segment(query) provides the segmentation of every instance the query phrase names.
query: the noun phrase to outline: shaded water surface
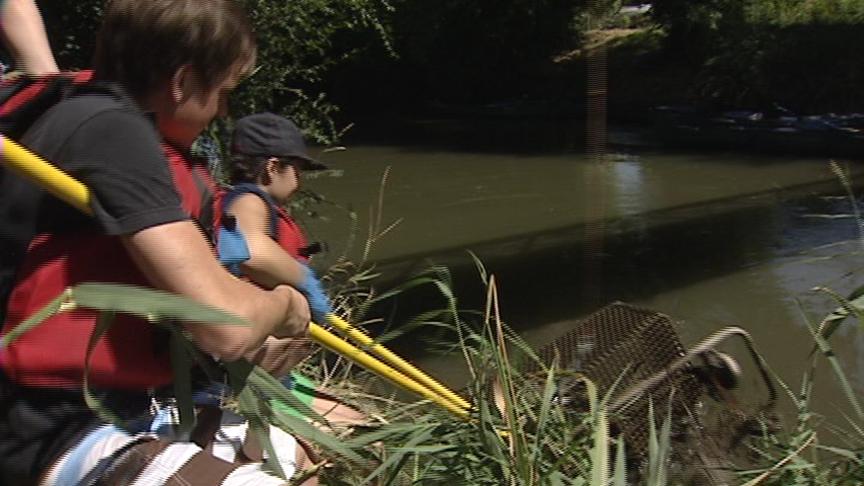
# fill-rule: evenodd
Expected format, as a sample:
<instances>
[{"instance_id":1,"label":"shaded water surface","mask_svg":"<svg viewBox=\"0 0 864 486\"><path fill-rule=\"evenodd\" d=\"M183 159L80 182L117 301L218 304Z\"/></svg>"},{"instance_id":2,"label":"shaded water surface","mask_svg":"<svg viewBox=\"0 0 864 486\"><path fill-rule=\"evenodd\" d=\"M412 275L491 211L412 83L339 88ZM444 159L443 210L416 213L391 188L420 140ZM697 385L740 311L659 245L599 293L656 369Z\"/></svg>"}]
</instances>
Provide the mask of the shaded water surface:
<instances>
[{"instance_id":1,"label":"shaded water surface","mask_svg":"<svg viewBox=\"0 0 864 486\"><path fill-rule=\"evenodd\" d=\"M333 203L316 206L319 217L306 220L313 237L331 242L322 265L342 254L359 259L370 223L379 219L370 208L378 204L382 176L389 167L383 199L382 228L397 219L402 221L372 247L371 257L395 281L433 261L450 265L462 306L481 309L484 293L466 248L476 252L498 279L503 317L533 345L543 345L571 328L574 321L617 299L661 311L680 321L678 329L685 348L725 325L746 327L775 371L797 389L813 342L806 327L806 318L815 322L835 306L829 297L809 290L824 285L844 294L863 284L861 250L851 201L824 159L713 153L684 153L633 148L612 150L603 164L573 152L543 153L470 150L412 145L357 145L344 152L322 154L323 161L344 172L342 177L317 177L304 183ZM864 391L864 334L849 323L832 342L859 391ZM844 401L829 370L824 365L817 374L818 410L832 415ZM465 372L451 360L427 359L423 365L457 386ZM749 359L736 347L730 348L744 365ZM345 247L353 228L356 236L353 248ZM348 216L348 207L356 211L356 224ZM756 390L755 373L746 378ZM842 162L855 174L858 167ZM422 359L415 344L410 351Z\"/></svg>"}]
</instances>

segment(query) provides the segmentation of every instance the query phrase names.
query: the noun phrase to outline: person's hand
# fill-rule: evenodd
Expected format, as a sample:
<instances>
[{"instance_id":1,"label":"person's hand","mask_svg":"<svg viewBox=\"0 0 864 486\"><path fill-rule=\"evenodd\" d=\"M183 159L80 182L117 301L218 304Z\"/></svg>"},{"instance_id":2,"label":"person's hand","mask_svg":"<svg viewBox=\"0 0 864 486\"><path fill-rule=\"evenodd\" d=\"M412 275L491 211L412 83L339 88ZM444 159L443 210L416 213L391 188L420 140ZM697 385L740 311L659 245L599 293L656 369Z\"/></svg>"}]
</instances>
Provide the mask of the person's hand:
<instances>
[{"instance_id":1,"label":"person's hand","mask_svg":"<svg viewBox=\"0 0 864 486\"><path fill-rule=\"evenodd\" d=\"M290 286L286 285L279 285L272 291L279 292L289 299L289 304L287 313L281 326L273 331L272 336L277 338L306 337L308 333L308 329L311 318L310 306L306 298L302 293Z\"/></svg>"},{"instance_id":2,"label":"person's hand","mask_svg":"<svg viewBox=\"0 0 864 486\"><path fill-rule=\"evenodd\" d=\"M246 357L250 362L259 366L277 378L285 376L296 365L310 355L314 348L313 342L307 338L277 338L270 336L257 351Z\"/></svg>"},{"instance_id":3,"label":"person's hand","mask_svg":"<svg viewBox=\"0 0 864 486\"><path fill-rule=\"evenodd\" d=\"M303 265L304 277L302 284L298 288L307 298L312 315L313 320L319 324L326 324L326 315L332 313L333 309L320 281L310 267Z\"/></svg>"}]
</instances>

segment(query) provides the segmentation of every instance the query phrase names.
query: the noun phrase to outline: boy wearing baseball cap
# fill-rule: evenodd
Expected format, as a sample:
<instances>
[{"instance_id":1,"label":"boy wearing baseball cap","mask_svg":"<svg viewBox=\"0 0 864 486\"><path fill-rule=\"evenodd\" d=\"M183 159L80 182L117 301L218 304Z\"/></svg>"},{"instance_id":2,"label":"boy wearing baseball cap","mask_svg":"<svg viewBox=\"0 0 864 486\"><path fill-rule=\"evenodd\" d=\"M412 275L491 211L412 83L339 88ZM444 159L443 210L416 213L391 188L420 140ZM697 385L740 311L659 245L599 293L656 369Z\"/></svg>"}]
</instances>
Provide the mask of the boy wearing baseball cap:
<instances>
[{"instance_id":1,"label":"boy wearing baseball cap","mask_svg":"<svg viewBox=\"0 0 864 486\"><path fill-rule=\"evenodd\" d=\"M289 284L302 291L309 300L314 319L322 323L331 309L320 285L306 264L308 259L307 243L302 231L283 207L299 187L300 170L319 170L327 168L308 155L302 135L294 123L288 119L271 113L259 113L242 118L236 122L231 144L232 160L230 180L234 187L223 197L222 210L227 219L233 219L245 238L249 251L249 258L236 269L261 286L268 288L281 284Z\"/></svg>"},{"instance_id":2,"label":"boy wearing baseball cap","mask_svg":"<svg viewBox=\"0 0 864 486\"><path fill-rule=\"evenodd\" d=\"M324 165L309 156L301 132L290 119L271 113L259 113L244 117L236 122L231 144L232 162L230 177L233 187L224 198L222 208L224 217L232 218L247 241L249 258L236 269L259 285L268 288L281 284L293 285L307 297L314 320L322 324L326 323L326 315L333 311L320 283L308 266L307 242L302 231L283 207L299 187L300 171L327 169ZM292 380L304 393L300 393L295 385L294 393L332 423L358 423L364 418L361 414L315 391L314 385L307 379L296 373L292 373ZM308 355L308 347L298 346L296 363Z\"/></svg>"},{"instance_id":3,"label":"boy wearing baseball cap","mask_svg":"<svg viewBox=\"0 0 864 486\"><path fill-rule=\"evenodd\" d=\"M310 314L304 296L288 285L265 291L232 277L219 266L200 228L209 226L202 202L208 183L198 162L187 154L194 139L216 117L225 115L228 94L255 63L255 39L245 15L233 0L111 0L106 6L95 59L94 83L86 84L44 113L25 133L20 142L88 185L93 195L93 218L85 217L22 180L3 177L4 196L18 198L17 219L26 218L33 237L13 242L27 248L15 279L2 332L6 336L66 289L87 281L156 287L216 307L243 318L249 325L180 323L199 349L224 361L247 359L256 363L281 355L281 338L306 335ZM98 341L89 342L102 322L97 311L77 308L53 314L0 351L0 484L96 484L277 485L285 482L263 471L260 463L242 464L217 459L196 443L155 434L146 429L154 389L169 387L174 380L168 339L147 319L121 313ZM124 424L108 424L90 408L83 395L85 384Z\"/></svg>"}]
</instances>

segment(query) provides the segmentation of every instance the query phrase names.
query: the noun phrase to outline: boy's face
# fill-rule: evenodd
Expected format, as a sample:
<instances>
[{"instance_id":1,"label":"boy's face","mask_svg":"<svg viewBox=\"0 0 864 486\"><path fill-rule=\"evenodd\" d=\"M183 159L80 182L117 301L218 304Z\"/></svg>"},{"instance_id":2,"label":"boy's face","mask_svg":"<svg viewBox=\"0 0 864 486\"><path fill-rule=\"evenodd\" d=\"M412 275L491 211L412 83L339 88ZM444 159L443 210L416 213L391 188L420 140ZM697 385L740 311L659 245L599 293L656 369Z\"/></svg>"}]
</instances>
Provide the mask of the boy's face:
<instances>
[{"instance_id":1,"label":"boy's face","mask_svg":"<svg viewBox=\"0 0 864 486\"><path fill-rule=\"evenodd\" d=\"M175 90L179 93L172 115L161 124L163 134L166 138L183 147L190 147L199 134L217 117L227 116L228 97L242 77L242 69L231 69L230 73L210 87L206 87L195 72L190 68L177 77Z\"/></svg>"},{"instance_id":2,"label":"boy's face","mask_svg":"<svg viewBox=\"0 0 864 486\"><path fill-rule=\"evenodd\" d=\"M276 161L276 159L270 159L267 164L267 171L270 184L267 186L267 190L275 200L283 204L287 202L290 197L299 187L299 170L295 163L281 163Z\"/></svg>"}]
</instances>

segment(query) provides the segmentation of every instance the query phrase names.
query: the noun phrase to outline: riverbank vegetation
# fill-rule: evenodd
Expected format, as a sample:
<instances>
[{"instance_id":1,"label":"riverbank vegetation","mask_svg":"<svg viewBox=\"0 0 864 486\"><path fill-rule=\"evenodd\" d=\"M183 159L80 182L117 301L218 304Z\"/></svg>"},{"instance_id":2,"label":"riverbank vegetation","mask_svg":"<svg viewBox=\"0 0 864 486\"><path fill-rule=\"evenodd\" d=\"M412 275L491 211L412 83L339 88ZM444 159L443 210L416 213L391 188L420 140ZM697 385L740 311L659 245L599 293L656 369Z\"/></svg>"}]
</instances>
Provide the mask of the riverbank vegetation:
<instances>
[{"instance_id":1,"label":"riverbank vegetation","mask_svg":"<svg viewBox=\"0 0 864 486\"><path fill-rule=\"evenodd\" d=\"M653 16L666 33L665 48L682 62L692 66L697 70L699 78L694 87L694 94L705 100L728 105L763 107L779 104L797 112L854 111L864 109L864 90L859 89L864 81L864 61L855 48L864 31L864 2L843 0L716 0L708 2L690 2L682 0L656 2Z\"/></svg>"},{"instance_id":2,"label":"riverbank vegetation","mask_svg":"<svg viewBox=\"0 0 864 486\"><path fill-rule=\"evenodd\" d=\"M621 1L594 2L594 10L575 0L512 1L480 0L315 0L296 2L244 0L259 31L261 69L238 90L235 114L268 109L291 115L317 143L336 144L353 118L454 112L453 106L517 105L536 100L539 114L576 117L584 116L585 58L597 49L605 49L609 65L609 102L617 116L661 103L700 103L718 107L784 107L797 112L864 110L864 58L857 51L864 21L864 2L849 0L665 0L637 17L620 16ZM463 393L476 406L471 421L460 420L430 404L396 392L389 384L336 356L321 352L303 364L303 370L371 418L366 426L322 433L247 400L249 418L273 422L316 443L325 459L317 470L325 484L479 484L552 485L699 484L694 472L676 459L674 425L666 408L659 406L643 418L649 439L645 454L637 454L615 434L616 417L607 411L608 396L575 370L553 362L539 363L540 373L527 373L523 364L534 362L534 353L508 326L498 310L494 278L479 264L478 274L487 291L487 308L477 311L461 310L445 269L436 267L391 290L373 290L375 268L342 260L325 277L339 313L355 323L386 327L381 339L444 329L451 340L425 344L462 363L468 378ZM844 391L851 413L831 424L811 411L814 383L810 372L798 384L777 382L798 414L782 428L759 420L742 446L745 458L724 466L738 484L852 485L864 482L864 412L847 375L831 351L831 329L855 321L864 327L864 301L853 295L821 322L807 322L815 342L814 366L830 366ZM59 61L65 67L87 67L101 0L57 1L42 5ZM78 305L102 305L107 313L136 311L152 318L158 303L164 317L199 318L190 303L117 294L103 288L98 298ZM412 319L388 323L386 303L419 287L434 288L437 297ZM575 408L559 398L559 385L564 381L584 387L584 400ZM284 397L258 378L257 400ZM496 403L495 385L502 390Z\"/></svg>"},{"instance_id":3,"label":"riverbank vegetation","mask_svg":"<svg viewBox=\"0 0 864 486\"><path fill-rule=\"evenodd\" d=\"M526 110L526 116L583 116L586 87L586 55L599 45L607 47L611 115L626 117L634 111L658 104L691 103L726 108L764 109L779 106L801 113L864 111L864 61L856 49L864 29L864 3L857 0L712 0L707 2L668 0L653 2L649 10L635 1L607 0L580 2L573 0L544 0L539 2L476 0L429 1L425 0L322 0L277 3L254 0L243 0L257 28L260 44L260 70L239 89L235 102L235 113L271 109L291 114L313 139L324 144L334 143L354 120L385 116L460 115L453 107L547 103L549 110ZM87 67L93 43L93 29L101 13L101 0L59 1L41 4L59 62L65 68Z\"/></svg>"},{"instance_id":4,"label":"riverbank vegetation","mask_svg":"<svg viewBox=\"0 0 864 486\"><path fill-rule=\"evenodd\" d=\"M268 110L288 113L313 141L327 145L338 139L339 131L332 118L338 109L322 88L338 66L357 56L362 56L372 43L386 53L392 53L388 19L393 9L388 0L311 0L299 2L274 2L263 0L238 0L245 8L256 31L258 43L258 65L253 75L242 83L232 95L232 113L249 113ZM95 31L102 13L104 0L58 0L50 2L39 2L51 44L61 69L82 69L89 66L95 43Z\"/></svg>"},{"instance_id":5,"label":"riverbank vegetation","mask_svg":"<svg viewBox=\"0 0 864 486\"><path fill-rule=\"evenodd\" d=\"M706 407L696 421L672 414L670 407L649 405L643 421L648 443L641 450L622 440L617 424L626 418L609 410L610 398L618 391L598 389L589 378L555 360L540 363L531 348L508 328L499 310L495 279L478 263L479 277L486 286L487 307L481 312L460 311L445 268L432 268L389 292L353 292L333 298L344 307L348 301L361 303L354 311L355 319L363 319L363 307L371 302L396 299L400 293L422 285L436 288L440 299L411 323L416 326L446 327L458 337L445 346L451 359L462 361L468 379L461 392L474 406L469 420L460 419L429 402L396 393L387 382L334 355L319 353L304 363L302 370L345 401L364 411L369 421L352 429L324 427L320 430L282 412L273 402L289 403L317 421L321 419L282 390L264 373L233 365L227 367L238 399L225 401L255 424L270 423L307 439L320 453L315 471L326 485L386 485L483 484L624 486L631 484L664 485L715 484L778 485L854 485L864 481L864 412L843 368L833 355L830 340L839 325L864 324L864 297L845 299L824 291L839 302L838 308L819 322L807 322L816 343L810 358L813 366L831 366L853 410L836 424L815 415L809 407L815 386L810 370L798 386L776 379L798 413L785 427L761 419L753 422L749 435L709 463L698 464L686 458L705 457L708 446L691 437L705 432L686 429L711 418ZM148 317L156 326L160 320L231 320L217 311L157 291L85 283L68 291L22 327L22 333L52 314L81 307L96 309L105 316L91 338L96 339L110 327L113 314L127 312ZM174 326L168 326L179 346L172 346L172 361L181 385L176 388L183 424L191 426L181 409L191 406L187 379L194 352ZM94 397L86 395L88 402L107 420L117 420ZM21 336L15 331L4 337L3 345ZM713 483L706 478L720 475L730 479ZM301 474L292 479L296 485L306 477ZM527 372L533 362L541 371ZM729 437L703 437L722 442ZM582 398L574 400L574 386ZM713 401L705 394L701 402Z\"/></svg>"},{"instance_id":6,"label":"riverbank vegetation","mask_svg":"<svg viewBox=\"0 0 864 486\"><path fill-rule=\"evenodd\" d=\"M803 311L801 324L811 331L815 346L798 352L811 366L799 383L789 383L770 373L794 415L775 421L770 414L741 417L742 405L753 400L745 394L719 401L710 392L700 395L691 415L681 416L650 390L639 399L648 402L644 415L635 419L647 439L644 445L624 441L620 424L632 417L613 410L613 398L624 393L615 385L602 389L578 368L555 357L545 361L512 330L501 313L495 276L475 257L476 275L485 292L486 307L478 310L461 309L448 269L435 266L392 288L377 288L375 267L365 261L340 261L324 277L338 313L361 327L377 326L376 336L383 344L409 331L424 350L444 353L452 364L464 368L465 384L459 391L474 407L466 421L429 402L398 391L387 381L334 354L319 350L302 364L300 370L336 396L366 413L367 423L351 428L325 426L319 429L280 411L275 402L288 403L319 423L322 419L295 399L264 373L233 365L227 367L237 399L225 401L255 424L270 423L312 442L318 455L314 471L326 485L420 485L453 484L488 485L584 485L588 486L737 484L742 485L856 485L864 481L864 406L843 366L834 355L831 343L841 326L856 326L864 332L864 292L860 288L845 299L827 289L815 289L837 308L818 321L807 320ZM233 318L181 298L149 290L87 283L69 290L22 326L22 332L54 313L81 307L96 309L104 314L92 340L108 330L114 314L127 312L146 317L157 326L162 319L231 322ZM179 385L175 388L183 422L191 424L181 410L191 410L189 366L200 358L175 326L167 326L173 336L172 360ZM811 409L815 389L826 384L813 382L816 367L829 367L847 400L835 418L821 417ZM413 318L392 322L387 308L397 307L403 294L425 289L433 290ZM397 223L385 223L379 213L366 241L367 251ZM87 401L107 420L115 420L110 410L88 395ZM847 175L837 164L831 168L851 192ZM437 341L427 338L443 328L449 338ZM734 423L746 425L746 436L736 436ZM618 360L622 377L634 365ZM4 336L3 345L22 335L14 332ZM307 475L297 474L290 484L299 484ZM853 197L853 212L860 215Z\"/></svg>"},{"instance_id":7,"label":"riverbank vegetation","mask_svg":"<svg viewBox=\"0 0 864 486\"><path fill-rule=\"evenodd\" d=\"M628 417L611 411L612 398L624 390L600 389L586 376L554 359L545 361L508 327L499 309L495 277L475 258L478 277L486 291L486 308L479 311L460 310L446 268L434 267L390 291L375 291L371 268L337 300L357 321L377 322L367 314L370 304L398 300L400 294L422 286L434 287L437 298L428 300L429 309L381 336L384 341L402 334L407 327L415 330L413 336L434 335L423 330L447 328L451 339L441 343L420 338L425 348L448 354L450 362L460 361L467 382L460 392L475 406L471 421L460 420L426 401L416 402L406 395L394 393L378 378L341 359L334 361L322 353L305 364L305 370L373 418L367 441L380 440L369 459L377 468L358 471L339 458L321 471L324 484L406 484L632 485L700 485L711 484L770 485L856 485L864 481L864 409L845 368L834 355L830 341L841 326L856 326L864 332L864 291L858 289L847 299L825 288L813 289L838 307L818 321L809 320L802 308L802 323L813 334L814 348L801 351L801 359L811 364L799 383L786 383L766 365L781 394L779 398L793 415L778 418L773 413L754 415L741 422L744 404L753 402L752 389L724 401L709 393L701 395L691 417L673 416L669 406L648 404L646 416L639 419L648 439L642 450L625 442L618 427ZM816 367L830 367L847 401L837 408L851 411L827 418L812 411L814 390L830 384L813 382ZM836 164L832 168L850 192L847 175ZM747 424L745 436L736 436L735 424ZM573 401L573 384L577 384L581 398Z\"/></svg>"}]
</instances>

